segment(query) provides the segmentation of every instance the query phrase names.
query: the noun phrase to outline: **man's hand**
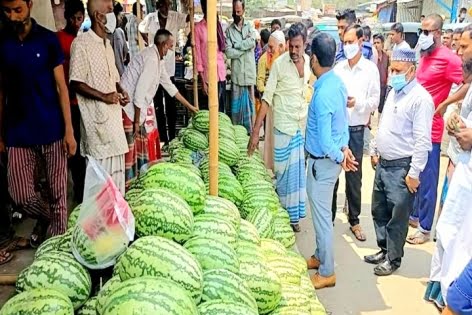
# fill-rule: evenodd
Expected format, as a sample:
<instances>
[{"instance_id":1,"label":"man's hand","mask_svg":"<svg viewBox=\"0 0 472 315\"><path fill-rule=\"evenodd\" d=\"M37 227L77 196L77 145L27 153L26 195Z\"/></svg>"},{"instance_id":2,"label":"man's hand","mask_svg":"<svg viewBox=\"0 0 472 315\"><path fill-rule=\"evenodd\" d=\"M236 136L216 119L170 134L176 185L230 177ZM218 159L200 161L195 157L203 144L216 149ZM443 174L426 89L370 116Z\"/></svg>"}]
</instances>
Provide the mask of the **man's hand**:
<instances>
[{"instance_id":1,"label":"man's hand","mask_svg":"<svg viewBox=\"0 0 472 315\"><path fill-rule=\"evenodd\" d=\"M452 135L453 135L457 132L459 132L461 128L465 128L465 125L462 120L459 114L455 113L452 113L448 119L446 124L446 128L449 134Z\"/></svg>"},{"instance_id":2,"label":"man's hand","mask_svg":"<svg viewBox=\"0 0 472 315\"><path fill-rule=\"evenodd\" d=\"M202 86L204 95L208 95L208 85L207 83L203 81Z\"/></svg>"},{"instance_id":3,"label":"man's hand","mask_svg":"<svg viewBox=\"0 0 472 315\"><path fill-rule=\"evenodd\" d=\"M348 108L352 108L354 107L356 103L356 99L354 97L348 96L347 106Z\"/></svg>"},{"instance_id":4,"label":"man's hand","mask_svg":"<svg viewBox=\"0 0 472 315\"><path fill-rule=\"evenodd\" d=\"M420 183L419 179L412 179L408 174L405 178L405 182L410 193L416 193L418 188L420 184Z\"/></svg>"},{"instance_id":5,"label":"man's hand","mask_svg":"<svg viewBox=\"0 0 472 315\"><path fill-rule=\"evenodd\" d=\"M120 101L120 105L122 106L126 106L130 102L130 98L127 92L126 91L122 91L119 101Z\"/></svg>"},{"instance_id":6,"label":"man's hand","mask_svg":"<svg viewBox=\"0 0 472 315\"><path fill-rule=\"evenodd\" d=\"M259 132L256 132L256 130L253 130L248 145L248 156L251 156L258 147L259 141Z\"/></svg>"},{"instance_id":7,"label":"man's hand","mask_svg":"<svg viewBox=\"0 0 472 315\"><path fill-rule=\"evenodd\" d=\"M354 172L358 170L357 166L358 164L352 152L349 148L347 148L343 151L344 157L344 159L342 163L342 168L343 166L344 171L348 172L350 171L354 171Z\"/></svg>"},{"instance_id":8,"label":"man's hand","mask_svg":"<svg viewBox=\"0 0 472 315\"><path fill-rule=\"evenodd\" d=\"M77 144L72 131L66 131L63 141L64 152L65 151L67 153L68 157L71 157L75 155L77 148Z\"/></svg>"},{"instance_id":9,"label":"man's hand","mask_svg":"<svg viewBox=\"0 0 472 315\"><path fill-rule=\"evenodd\" d=\"M104 94L102 100L105 103L111 105L113 105L121 103L120 101L120 97L118 93L116 92L111 92L113 93Z\"/></svg>"},{"instance_id":10,"label":"man's hand","mask_svg":"<svg viewBox=\"0 0 472 315\"><path fill-rule=\"evenodd\" d=\"M198 108L192 105L189 107L188 106L189 111L191 111L193 113L197 113L199 111Z\"/></svg>"},{"instance_id":11,"label":"man's hand","mask_svg":"<svg viewBox=\"0 0 472 315\"><path fill-rule=\"evenodd\" d=\"M434 114L434 115L438 115L443 116L447 110L447 106L448 107L445 103L440 103L442 104L439 104Z\"/></svg>"},{"instance_id":12,"label":"man's hand","mask_svg":"<svg viewBox=\"0 0 472 315\"><path fill-rule=\"evenodd\" d=\"M376 154L375 156L371 156L371 164L373 169L375 170L379 162L379 158Z\"/></svg>"},{"instance_id":13,"label":"man's hand","mask_svg":"<svg viewBox=\"0 0 472 315\"><path fill-rule=\"evenodd\" d=\"M454 136L463 150L466 151L470 151L472 148L472 129L470 128L464 128L454 134Z\"/></svg>"}]
</instances>

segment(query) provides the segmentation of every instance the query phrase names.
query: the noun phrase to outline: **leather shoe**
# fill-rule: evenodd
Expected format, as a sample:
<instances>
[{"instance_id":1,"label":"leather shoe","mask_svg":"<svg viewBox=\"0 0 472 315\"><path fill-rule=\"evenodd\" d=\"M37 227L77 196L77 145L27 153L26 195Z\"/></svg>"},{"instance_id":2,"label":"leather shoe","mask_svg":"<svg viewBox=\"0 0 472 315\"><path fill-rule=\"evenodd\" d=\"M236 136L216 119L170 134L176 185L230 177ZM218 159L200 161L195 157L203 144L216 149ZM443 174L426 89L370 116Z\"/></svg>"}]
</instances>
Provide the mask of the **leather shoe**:
<instances>
[{"instance_id":1,"label":"leather shoe","mask_svg":"<svg viewBox=\"0 0 472 315\"><path fill-rule=\"evenodd\" d=\"M382 250L376 253L376 254L364 256L364 261L370 264L374 264L377 265L381 263L385 260L386 256L386 253Z\"/></svg>"},{"instance_id":2,"label":"leather shoe","mask_svg":"<svg viewBox=\"0 0 472 315\"><path fill-rule=\"evenodd\" d=\"M306 260L308 270L309 269L319 269L321 263L320 262L316 257L312 256L310 258Z\"/></svg>"},{"instance_id":3,"label":"leather shoe","mask_svg":"<svg viewBox=\"0 0 472 315\"><path fill-rule=\"evenodd\" d=\"M312 283L315 289L320 289L330 287L334 287L336 283L336 278L335 274L330 275L332 276L325 277L321 276L318 272L310 277Z\"/></svg>"},{"instance_id":4,"label":"leather shoe","mask_svg":"<svg viewBox=\"0 0 472 315\"><path fill-rule=\"evenodd\" d=\"M399 266L394 264L387 259L386 260L375 267L374 270L375 275L380 276L386 276L390 275L396 270L400 267Z\"/></svg>"}]
</instances>

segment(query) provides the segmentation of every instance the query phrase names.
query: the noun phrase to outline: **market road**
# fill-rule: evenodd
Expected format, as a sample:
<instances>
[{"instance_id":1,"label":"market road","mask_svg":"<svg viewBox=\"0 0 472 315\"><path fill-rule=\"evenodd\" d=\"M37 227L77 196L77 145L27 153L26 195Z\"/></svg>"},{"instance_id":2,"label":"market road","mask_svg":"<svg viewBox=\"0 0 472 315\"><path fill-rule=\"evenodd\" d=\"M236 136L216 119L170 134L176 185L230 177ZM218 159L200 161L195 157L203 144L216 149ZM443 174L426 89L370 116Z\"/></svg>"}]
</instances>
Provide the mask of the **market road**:
<instances>
[{"instance_id":1,"label":"market road","mask_svg":"<svg viewBox=\"0 0 472 315\"><path fill-rule=\"evenodd\" d=\"M430 315L439 313L435 307L422 299L429 275L431 258L436 244L431 242L418 246L406 244L404 257L401 268L393 275L388 277L378 277L373 274L373 266L362 261L364 256L378 251L371 213L371 198L374 176L374 171L371 167L369 157L364 155L363 164L363 175L361 224L367 237L367 242L360 242L356 240L350 231L346 215L341 211L345 198L343 189L344 185L344 173L340 177L341 181L338 198L338 211L334 229L335 259L335 270L337 278L337 283L335 287L317 291L318 296L330 315ZM297 234L297 244L300 251L306 258L314 253L314 232L310 210L307 209L308 217L301 222L302 232ZM440 188L443 181L447 159L443 157L441 159Z\"/></svg>"}]
</instances>

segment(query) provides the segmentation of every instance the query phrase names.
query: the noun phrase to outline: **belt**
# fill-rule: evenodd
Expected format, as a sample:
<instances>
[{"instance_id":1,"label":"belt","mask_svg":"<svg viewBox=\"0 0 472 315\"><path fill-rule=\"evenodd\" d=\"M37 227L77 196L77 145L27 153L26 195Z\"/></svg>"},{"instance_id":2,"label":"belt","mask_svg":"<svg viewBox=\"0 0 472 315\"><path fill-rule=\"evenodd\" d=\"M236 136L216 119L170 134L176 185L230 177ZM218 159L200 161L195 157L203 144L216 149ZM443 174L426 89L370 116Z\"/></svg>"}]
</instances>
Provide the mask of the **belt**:
<instances>
[{"instance_id":1,"label":"belt","mask_svg":"<svg viewBox=\"0 0 472 315\"><path fill-rule=\"evenodd\" d=\"M382 167L406 167L410 166L411 161L411 157L405 157L407 158L403 158L392 160L387 160L382 158L381 157L379 162Z\"/></svg>"},{"instance_id":2,"label":"belt","mask_svg":"<svg viewBox=\"0 0 472 315\"><path fill-rule=\"evenodd\" d=\"M365 127L364 125L361 125L357 126L349 126L349 132L355 132L362 131L366 128Z\"/></svg>"},{"instance_id":3,"label":"belt","mask_svg":"<svg viewBox=\"0 0 472 315\"><path fill-rule=\"evenodd\" d=\"M315 160L317 160L328 159L329 157L327 155L320 157L315 156L310 153L308 153L309 157Z\"/></svg>"}]
</instances>

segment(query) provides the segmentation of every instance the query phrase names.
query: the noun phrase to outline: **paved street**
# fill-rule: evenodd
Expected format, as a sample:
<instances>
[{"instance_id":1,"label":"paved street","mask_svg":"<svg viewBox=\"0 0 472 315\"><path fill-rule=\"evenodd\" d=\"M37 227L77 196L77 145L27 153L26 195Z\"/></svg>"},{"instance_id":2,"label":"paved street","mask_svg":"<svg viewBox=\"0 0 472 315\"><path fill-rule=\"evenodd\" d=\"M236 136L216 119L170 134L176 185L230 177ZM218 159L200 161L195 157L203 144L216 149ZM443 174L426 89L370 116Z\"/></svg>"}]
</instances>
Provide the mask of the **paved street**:
<instances>
[{"instance_id":1,"label":"paved street","mask_svg":"<svg viewBox=\"0 0 472 315\"><path fill-rule=\"evenodd\" d=\"M335 260L337 283L335 287L317 291L319 298L331 315L342 315L346 314L359 315L438 315L436 308L431 304L425 302L422 298L428 278L431 258L435 246L433 242L418 246L406 245L405 256L400 269L393 276L380 278L373 274L373 266L363 262L363 256L377 251L371 212L371 196L374 176L369 157L364 156L363 169L363 182L362 195L363 205L361 217L361 222L367 237L367 242L360 242L356 240L350 231L346 216L342 211L342 206L344 202L344 177L342 173L338 202L338 212L334 230L335 238ZM305 257L309 257L314 251L314 233L310 215L302 223L302 232L297 235L297 243L300 251ZM441 187L447 158L441 158L441 164L440 187Z\"/></svg>"}]
</instances>

